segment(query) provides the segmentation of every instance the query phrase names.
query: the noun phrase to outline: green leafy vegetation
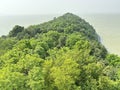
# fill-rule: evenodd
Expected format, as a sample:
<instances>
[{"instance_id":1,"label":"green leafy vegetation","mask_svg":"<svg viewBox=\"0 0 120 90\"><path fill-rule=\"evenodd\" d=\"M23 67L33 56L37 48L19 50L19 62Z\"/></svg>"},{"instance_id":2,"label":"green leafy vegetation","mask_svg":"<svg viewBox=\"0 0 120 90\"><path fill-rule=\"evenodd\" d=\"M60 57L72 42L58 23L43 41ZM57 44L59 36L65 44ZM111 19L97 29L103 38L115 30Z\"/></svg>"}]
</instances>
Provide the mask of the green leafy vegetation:
<instances>
[{"instance_id":1,"label":"green leafy vegetation","mask_svg":"<svg viewBox=\"0 0 120 90\"><path fill-rule=\"evenodd\" d=\"M0 37L0 90L120 90L120 57L113 54L109 54L104 46L99 42L99 37L92 26L87 22L76 15L69 13L64 14L64 15L47 22L43 23L39 25L32 25L27 28L17 25L10 31L9 35Z\"/></svg>"}]
</instances>

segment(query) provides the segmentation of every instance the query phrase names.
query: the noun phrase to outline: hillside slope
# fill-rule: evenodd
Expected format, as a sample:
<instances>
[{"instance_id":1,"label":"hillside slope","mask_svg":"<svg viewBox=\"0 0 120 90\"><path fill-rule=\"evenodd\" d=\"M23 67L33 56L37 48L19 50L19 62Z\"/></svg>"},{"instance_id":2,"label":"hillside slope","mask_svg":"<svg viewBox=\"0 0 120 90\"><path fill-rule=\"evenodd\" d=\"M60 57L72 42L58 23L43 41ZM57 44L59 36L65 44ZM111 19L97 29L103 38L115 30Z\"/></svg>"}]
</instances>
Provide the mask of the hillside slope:
<instances>
[{"instance_id":1,"label":"hillside slope","mask_svg":"<svg viewBox=\"0 0 120 90\"><path fill-rule=\"evenodd\" d=\"M119 90L120 82L119 83L120 77L119 66L120 58L115 55L110 55L105 48L99 41L99 38L93 27L89 23L77 16L71 13L66 13L64 15L47 22L37 25L32 25L27 28L17 25L11 30L7 36L2 36L0 39L1 44L0 45L0 90Z\"/></svg>"}]
</instances>

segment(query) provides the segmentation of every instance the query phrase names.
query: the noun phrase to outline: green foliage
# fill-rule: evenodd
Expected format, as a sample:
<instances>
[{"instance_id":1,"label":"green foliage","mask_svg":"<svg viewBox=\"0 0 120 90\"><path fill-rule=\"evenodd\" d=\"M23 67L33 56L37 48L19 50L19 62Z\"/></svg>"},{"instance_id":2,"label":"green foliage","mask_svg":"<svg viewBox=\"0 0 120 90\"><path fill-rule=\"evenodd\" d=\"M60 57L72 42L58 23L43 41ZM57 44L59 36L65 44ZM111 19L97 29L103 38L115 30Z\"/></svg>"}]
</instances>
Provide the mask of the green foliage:
<instances>
[{"instance_id":1,"label":"green foliage","mask_svg":"<svg viewBox=\"0 0 120 90\"><path fill-rule=\"evenodd\" d=\"M0 70L0 90L16 90L14 89L21 90L26 90L26 89L25 85L24 87L26 79L24 75L22 73L16 72L12 72L8 69L10 69L10 67L6 67Z\"/></svg>"},{"instance_id":2,"label":"green foliage","mask_svg":"<svg viewBox=\"0 0 120 90\"><path fill-rule=\"evenodd\" d=\"M108 53L104 46L100 43L99 38L94 29L91 25L84 20L75 15L70 13L66 13L66 14L48 22L43 23L39 25L33 25L26 28L16 25L10 32L8 36L2 36L0 39L0 90L120 90L120 57L116 55Z\"/></svg>"},{"instance_id":3,"label":"green foliage","mask_svg":"<svg viewBox=\"0 0 120 90\"><path fill-rule=\"evenodd\" d=\"M18 25L16 25L13 29L13 30L9 32L9 36L11 37L15 37L21 32L24 30L24 27L22 27Z\"/></svg>"},{"instance_id":4,"label":"green foliage","mask_svg":"<svg viewBox=\"0 0 120 90\"><path fill-rule=\"evenodd\" d=\"M33 90L43 90L45 88L44 81L44 77L42 73L42 71L40 67L33 67L32 71L31 69L28 76L29 80L28 83L29 87Z\"/></svg>"},{"instance_id":5,"label":"green foliage","mask_svg":"<svg viewBox=\"0 0 120 90\"><path fill-rule=\"evenodd\" d=\"M17 40L14 38L0 38L0 57L2 55L9 50L13 48L14 44L16 44Z\"/></svg>"},{"instance_id":6,"label":"green foliage","mask_svg":"<svg viewBox=\"0 0 120 90\"><path fill-rule=\"evenodd\" d=\"M116 67L119 67L120 65L120 57L119 57L116 55L112 54L108 54L106 58L107 60L108 62L109 60L110 65L112 65Z\"/></svg>"}]
</instances>

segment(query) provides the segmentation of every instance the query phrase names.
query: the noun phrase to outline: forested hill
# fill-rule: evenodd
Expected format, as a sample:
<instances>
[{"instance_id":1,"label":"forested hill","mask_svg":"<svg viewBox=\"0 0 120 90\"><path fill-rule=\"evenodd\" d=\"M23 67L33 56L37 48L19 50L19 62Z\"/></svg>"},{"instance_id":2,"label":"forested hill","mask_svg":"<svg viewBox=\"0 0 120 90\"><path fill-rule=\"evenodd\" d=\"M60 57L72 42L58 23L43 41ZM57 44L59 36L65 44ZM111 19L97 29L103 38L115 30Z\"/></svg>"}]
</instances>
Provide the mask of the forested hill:
<instances>
[{"instance_id":1,"label":"forested hill","mask_svg":"<svg viewBox=\"0 0 120 90\"><path fill-rule=\"evenodd\" d=\"M93 27L88 23L79 17L70 13L68 13L64 14L64 15L57 18L55 16L54 20L49 21L39 25L33 25L25 29L23 28L25 27L17 26L17 24L9 34L10 37L17 37L18 39L30 37L34 37L38 34L41 34L46 33L50 31L55 31L59 33L63 33L70 34L77 32L79 32L83 35L89 39L92 39L97 40L97 36L95 31Z\"/></svg>"},{"instance_id":2,"label":"forested hill","mask_svg":"<svg viewBox=\"0 0 120 90\"><path fill-rule=\"evenodd\" d=\"M120 90L120 57L113 54L109 54L104 46L99 42L99 38L93 27L89 23L77 16L71 13L67 13L57 18L56 17L52 20L38 25L32 25L27 28L17 25L11 30L7 36L0 37L0 90Z\"/></svg>"}]
</instances>

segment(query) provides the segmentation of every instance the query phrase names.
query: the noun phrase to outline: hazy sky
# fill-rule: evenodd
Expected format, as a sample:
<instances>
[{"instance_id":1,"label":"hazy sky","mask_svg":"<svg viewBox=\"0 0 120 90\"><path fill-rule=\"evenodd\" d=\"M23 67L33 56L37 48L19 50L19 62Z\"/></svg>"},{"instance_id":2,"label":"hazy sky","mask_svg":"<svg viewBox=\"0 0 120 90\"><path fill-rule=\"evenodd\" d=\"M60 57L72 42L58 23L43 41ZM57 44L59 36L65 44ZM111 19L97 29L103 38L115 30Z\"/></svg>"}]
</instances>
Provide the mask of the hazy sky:
<instances>
[{"instance_id":1,"label":"hazy sky","mask_svg":"<svg viewBox=\"0 0 120 90\"><path fill-rule=\"evenodd\" d=\"M66 12L79 13L84 13L82 14L87 13L120 13L120 0L0 0L0 12L1 16L3 13L3 15L8 14L6 15L13 14L24 14L22 15L29 14L59 14L63 13L62 14Z\"/></svg>"}]
</instances>

